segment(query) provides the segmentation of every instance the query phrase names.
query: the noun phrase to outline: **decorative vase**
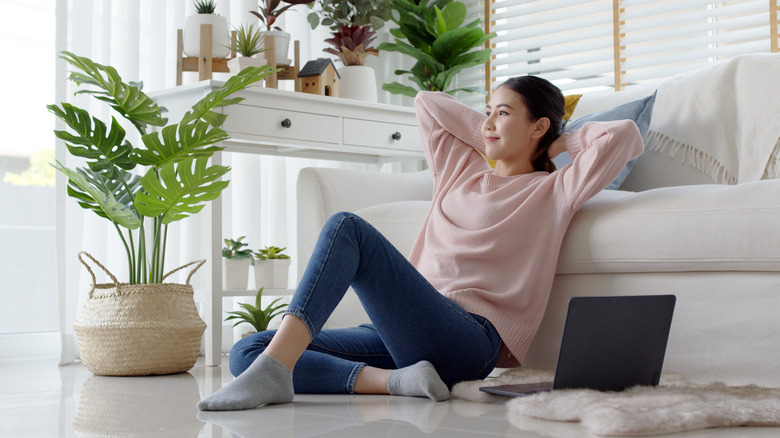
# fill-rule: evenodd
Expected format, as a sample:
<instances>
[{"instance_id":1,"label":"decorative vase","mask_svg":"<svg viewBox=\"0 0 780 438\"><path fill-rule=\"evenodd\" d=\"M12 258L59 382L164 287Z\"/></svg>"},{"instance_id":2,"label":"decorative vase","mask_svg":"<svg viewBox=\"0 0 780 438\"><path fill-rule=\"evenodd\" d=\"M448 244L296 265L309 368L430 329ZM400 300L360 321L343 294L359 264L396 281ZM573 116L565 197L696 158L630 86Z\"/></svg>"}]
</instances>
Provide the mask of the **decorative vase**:
<instances>
[{"instance_id":1,"label":"decorative vase","mask_svg":"<svg viewBox=\"0 0 780 438\"><path fill-rule=\"evenodd\" d=\"M339 69L340 80L339 85L339 97L371 102L377 102L377 88L375 72L372 67L366 66L352 65L354 66L345 66Z\"/></svg>"},{"instance_id":2,"label":"decorative vase","mask_svg":"<svg viewBox=\"0 0 780 438\"><path fill-rule=\"evenodd\" d=\"M291 37L289 33L282 31L267 31L263 32L264 42L269 41L269 39L273 39L274 54L277 66L289 66L292 61L288 57L289 45ZM268 48L268 44L264 47Z\"/></svg>"},{"instance_id":3,"label":"decorative vase","mask_svg":"<svg viewBox=\"0 0 780 438\"><path fill-rule=\"evenodd\" d=\"M256 260L254 268L255 278L255 288L278 289L287 289L289 267L291 263L291 259L269 259L267 260Z\"/></svg>"},{"instance_id":4,"label":"decorative vase","mask_svg":"<svg viewBox=\"0 0 780 438\"><path fill-rule=\"evenodd\" d=\"M240 56L228 60L227 64L230 74L236 74L245 68L250 66L259 67L265 65L266 63L265 59L261 59L253 57L246 57Z\"/></svg>"},{"instance_id":5,"label":"decorative vase","mask_svg":"<svg viewBox=\"0 0 780 438\"><path fill-rule=\"evenodd\" d=\"M200 28L201 24L208 24L212 25L212 58L227 58L230 53L230 35L228 29L228 23L226 18L221 16L210 14L197 14L186 17L183 35L183 49L186 56L193 57L200 57Z\"/></svg>"},{"instance_id":6,"label":"decorative vase","mask_svg":"<svg viewBox=\"0 0 780 438\"><path fill-rule=\"evenodd\" d=\"M95 375L126 376L155 375L181 373L193 368L199 354L201 338L207 324L199 317L194 300L194 292L190 282L192 275L204 264L205 260L188 263L166 274L163 280L178 270L196 264L188 276L185 284L166 283L152 284L135 284L119 283L115 276L88 253L80 252L79 259L89 272L93 281L89 296L73 326L77 336L81 362ZM95 275L83 256L88 257L109 276L113 283L97 284Z\"/></svg>"},{"instance_id":7,"label":"decorative vase","mask_svg":"<svg viewBox=\"0 0 780 438\"><path fill-rule=\"evenodd\" d=\"M248 284L249 267L251 263L251 259L223 259L222 271L223 275L223 289L230 290L247 290Z\"/></svg>"}]
</instances>

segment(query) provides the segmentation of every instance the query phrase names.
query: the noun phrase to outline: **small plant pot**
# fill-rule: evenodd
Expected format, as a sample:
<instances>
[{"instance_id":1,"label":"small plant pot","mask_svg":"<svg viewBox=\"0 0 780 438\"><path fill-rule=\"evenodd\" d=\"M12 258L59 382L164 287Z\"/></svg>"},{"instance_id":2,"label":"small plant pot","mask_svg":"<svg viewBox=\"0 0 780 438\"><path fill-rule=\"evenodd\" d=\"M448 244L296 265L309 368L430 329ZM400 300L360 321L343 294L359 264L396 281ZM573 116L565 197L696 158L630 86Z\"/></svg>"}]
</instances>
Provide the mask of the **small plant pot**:
<instances>
[{"instance_id":1,"label":"small plant pot","mask_svg":"<svg viewBox=\"0 0 780 438\"><path fill-rule=\"evenodd\" d=\"M286 289L288 281L288 273L291 262L291 259L271 259L267 260L256 260L254 268L255 278L255 288L278 289Z\"/></svg>"},{"instance_id":2,"label":"small plant pot","mask_svg":"<svg viewBox=\"0 0 780 438\"><path fill-rule=\"evenodd\" d=\"M185 18L183 49L185 55L192 57L200 57L200 24L208 24L212 25L212 57L219 58L227 58L230 54L230 34L228 28L228 22L225 17L209 14L196 14Z\"/></svg>"},{"instance_id":3,"label":"small plant pot","mask_svg":"<svg viewBox=\"0 0 780 438\"><path fill-rule=\"evenodd\" d=\"M292 60L288 58L289 45L291 37L289 33L282 31L267 31L263 32L264 40L273 39L274 41L274 53L269 54L275 56L276 66L289 66Z\"/></svg>"},{"instance_id":4,"label":"small plant pot","mask_svg":"<svg viewBox=\"0 0 780 438\"><path fill-rule=\"evenodd\" d=\"M223 259L223 289L230 290L248 290L249 267L252 261L248 259Z\"/></svg>"},{"instance_id":5,"label":"small plant pot","mask_svg":"<svg viewBox=\"0 0 780 438\"><path fill-rule=\"evenodd\" d=\"M377 102L377 88L375 72L373 68L369 66L350 65L352 66L345 66L339 69L340 80L339 83L339 97L370 102Z\"/></svg>"},{"instance_id":6,"label":"small plant pot","mask_svg":"<svg viewBox=\"0 0 780 438\"><path fill-rule=\"evenodd\" d=\"M267 64L266 63L265 59L261 59L253 57L243 57L239 57L233 58L227 61L228 69L231 74L237 74L242 70L250 66L259 67Z\"/></svg>"}]
</instances>

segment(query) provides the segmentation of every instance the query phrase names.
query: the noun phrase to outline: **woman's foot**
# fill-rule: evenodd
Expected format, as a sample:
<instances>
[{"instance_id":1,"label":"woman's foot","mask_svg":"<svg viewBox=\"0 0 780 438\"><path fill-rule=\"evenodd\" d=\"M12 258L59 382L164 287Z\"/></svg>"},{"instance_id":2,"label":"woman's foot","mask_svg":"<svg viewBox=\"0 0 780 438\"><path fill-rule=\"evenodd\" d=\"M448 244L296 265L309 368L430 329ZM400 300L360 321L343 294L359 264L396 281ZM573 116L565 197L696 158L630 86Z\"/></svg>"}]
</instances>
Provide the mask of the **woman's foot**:
<instances>
[{"instance_id":1,"label":"woman's foot","mask_svg":"<svg viewBox=\"0 0 780 438\"><path fill-rule=\"evenodd\" d=\"M439 376L434 367L429 361L421 361L416 364L403 368L392 371L388 377L387 386L388 390L391 395L398 395L420 397L427 397L435 401L443 401L449 399L449 389Z\"/></svg>"},{"instance_id":2,"label":"woman's foot","mask_svg":"<svg viewBox=\"0 0 780 438\"><path fill-rule=\"evenodd\" d=\"M266 404L280 404L293 402L293 394L292 371L284 365L270 356L261 354L244 372L231 382L221 389L200 401L197 405L198 409L204 411L217 411L251 409Z\"/></svg>"}]
</instances>

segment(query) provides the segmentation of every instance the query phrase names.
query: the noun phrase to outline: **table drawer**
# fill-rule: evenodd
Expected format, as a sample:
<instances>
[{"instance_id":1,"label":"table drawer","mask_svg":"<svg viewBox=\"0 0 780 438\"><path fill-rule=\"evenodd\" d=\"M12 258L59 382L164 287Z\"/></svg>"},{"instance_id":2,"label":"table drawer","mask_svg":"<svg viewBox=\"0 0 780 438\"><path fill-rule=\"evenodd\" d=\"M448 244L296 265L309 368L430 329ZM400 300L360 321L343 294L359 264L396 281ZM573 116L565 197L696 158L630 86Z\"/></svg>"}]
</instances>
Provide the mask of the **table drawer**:
<instances>
[{"instance_id":1,"label":"table drawer","mask_svg":"<svg viewBox=\"0 0 780 438\"><path fill-rule=\"evenodd\" d=\"M420 144L419 134L416 126L397 123L391 123L348 118L343 119L344 144L350 145L389 148L416 151L420 150L419 144Z\"/></svg>"},{"instance_id":2,"label":"table drawer","mask_svg":"<svg viewBox=\"0 0 780 438\"><path fill-rule=\"evenodd\" d=\"M235 105L226 108L227 119L223 127L230 135L239 134L295 140L331 143L337 144L341 142L341 131L338 117L310 113L244 105Z\"/></svg>"}]
</instances>

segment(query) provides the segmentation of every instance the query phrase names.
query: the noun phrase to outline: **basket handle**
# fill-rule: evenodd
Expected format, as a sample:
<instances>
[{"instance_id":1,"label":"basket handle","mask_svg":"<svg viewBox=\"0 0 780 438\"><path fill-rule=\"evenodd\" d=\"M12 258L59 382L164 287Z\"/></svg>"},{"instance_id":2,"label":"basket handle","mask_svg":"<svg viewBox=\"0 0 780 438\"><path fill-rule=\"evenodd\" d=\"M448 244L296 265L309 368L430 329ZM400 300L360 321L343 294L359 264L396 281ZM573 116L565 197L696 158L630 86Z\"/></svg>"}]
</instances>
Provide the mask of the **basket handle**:
<instances>
[{"instance_id":1,"label":"basket handle","mask_svg":"<svg viewBox=\"0 0 780 438\"><path fill-rule=\"evenodd\" d=\"M99 267L110 277L118 291L119 289L119 283L116 277L106 268L90 254L86 251L82 251L78 253L78 257L80 261L86 268L90 274L92 278L92 288L90 291L89 297L92 298L94 290L97 285L96 277L94 273L88 264L84 259L83 256L87 257Z\"/></svg>"},{"instance_id":2,"label":"basket handle","mask_svg":"<svg viewBox=\"0 0 780 438\"><path fill-rule=\"evenodd\" d=\"M165 274L162 279L161 282L163 281L172 274L182 269L192 265L197 263L197 265L188 275L185 283L189 286L191 278L199 268L205 264L206 260L202 258L201 260L197 260L190 262L175 269Z\"/></svg>"}]
</instances>

